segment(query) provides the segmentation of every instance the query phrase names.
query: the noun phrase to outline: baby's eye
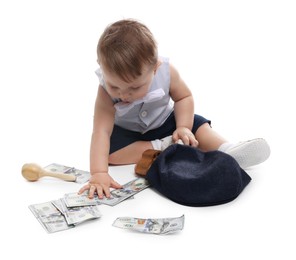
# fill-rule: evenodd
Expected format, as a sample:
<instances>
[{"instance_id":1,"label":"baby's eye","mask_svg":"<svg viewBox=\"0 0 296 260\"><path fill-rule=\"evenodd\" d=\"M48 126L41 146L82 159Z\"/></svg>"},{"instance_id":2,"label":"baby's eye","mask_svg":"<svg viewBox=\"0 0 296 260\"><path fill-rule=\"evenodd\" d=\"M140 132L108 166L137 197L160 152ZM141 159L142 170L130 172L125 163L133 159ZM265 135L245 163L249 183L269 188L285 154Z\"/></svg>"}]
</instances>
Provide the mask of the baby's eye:
<instances>
[{"instance_id":1,"label":"baby's eye","mask_svg":"<svg viewBox=\"0 0 296 260\"><path fill-rule=\"evenodd\" d=\"M141 88L139 87L133 87L130 89L135 90L137 90Z\"/></svg>"}]
</instances>

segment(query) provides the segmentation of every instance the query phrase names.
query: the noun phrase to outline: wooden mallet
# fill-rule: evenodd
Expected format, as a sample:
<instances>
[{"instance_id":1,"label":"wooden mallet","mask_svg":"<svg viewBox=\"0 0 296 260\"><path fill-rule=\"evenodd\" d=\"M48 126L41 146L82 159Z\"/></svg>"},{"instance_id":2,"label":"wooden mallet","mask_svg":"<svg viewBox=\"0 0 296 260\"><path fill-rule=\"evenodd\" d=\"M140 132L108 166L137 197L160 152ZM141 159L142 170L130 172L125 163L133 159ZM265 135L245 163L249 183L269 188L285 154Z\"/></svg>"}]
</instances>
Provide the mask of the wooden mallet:
<instances>
[{"instance_id":1,"label":"wooden mallet","mask_svg":"<svg viewBox=\"0 0 296 260\"><path fill-rule=\"evenodd\" d=\"M22 173L23 177L29 181L36 181L40 178L46 176L48 176L58 178L67 181L76 181L76 176L70 174L60 173L56 173L44 170L42 167L34 163L27 163L29 164L24 164L22 168Z\"/></svg>"}]
</instances>

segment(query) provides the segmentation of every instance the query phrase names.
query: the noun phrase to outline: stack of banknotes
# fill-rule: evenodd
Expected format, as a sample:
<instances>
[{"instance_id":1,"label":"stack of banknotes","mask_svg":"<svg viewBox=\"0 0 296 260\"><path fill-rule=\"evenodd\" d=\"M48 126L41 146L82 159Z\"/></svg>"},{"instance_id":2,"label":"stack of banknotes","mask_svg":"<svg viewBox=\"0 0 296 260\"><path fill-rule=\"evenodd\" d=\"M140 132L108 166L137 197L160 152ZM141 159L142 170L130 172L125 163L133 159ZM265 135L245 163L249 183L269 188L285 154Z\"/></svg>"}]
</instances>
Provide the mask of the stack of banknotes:
<instances>
[{"instance_id":1,"label":"stack of banknotes","mask_svg":"<svg viewBox=\"0 0 296 260\"><path fill-rule=\"evenodd\" d=\"M123 185L123 188L111 191L111 195L110 198L105 197L100 200L97 195L92 199L88 199L88 193L86 192L80 195L76 193L66 193L63 198L43 203L30 205L29 208L37 219L46 230L51 233L64 230L75 227L76 225L88 220L100 218L101 214L99 210L99 205L103 204L113 206L131 197L149 186L147 182L144 178L137 178Z\"/></svg>"},{"instance_id":2,"label":"stack of banknotes","mask_svg":"<svg viewBox=\"0 0 296 260\"><path fill-rule=\"evenodd\" d=\"M35 204L28 206L36 218L45 229L49 233L65 230L75 227L78 224L91 219L100 218L101 214L97 205L93 206L79 207L68 208L65 204L64 199L60 199L56 200L43 203Z\"/></svg>"}]
</instances>

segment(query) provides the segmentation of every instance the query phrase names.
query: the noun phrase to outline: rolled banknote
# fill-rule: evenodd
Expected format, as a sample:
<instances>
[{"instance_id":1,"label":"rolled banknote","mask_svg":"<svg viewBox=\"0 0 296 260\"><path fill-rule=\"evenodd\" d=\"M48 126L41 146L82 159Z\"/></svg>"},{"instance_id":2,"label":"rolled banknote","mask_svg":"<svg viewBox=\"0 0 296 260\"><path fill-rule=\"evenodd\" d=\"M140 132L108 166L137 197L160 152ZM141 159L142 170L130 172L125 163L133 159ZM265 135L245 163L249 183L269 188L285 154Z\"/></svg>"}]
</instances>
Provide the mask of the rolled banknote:
<instances>
[{"instance_id":1,"label":"rolled banknote","mask_svg":"<svg viewBox=\"0 0 296 260\"><path fill-rule=\"evenodd\" d=\"M113 224L114 228L115 227L132 230L145 233L158 234L167 234L176 232L183 229L184 225L184 215L180 216L182 217L173 218L169 218L149 219L145 219L130 217L120 217L115 220Z\"/></svg>"}]
</instances>

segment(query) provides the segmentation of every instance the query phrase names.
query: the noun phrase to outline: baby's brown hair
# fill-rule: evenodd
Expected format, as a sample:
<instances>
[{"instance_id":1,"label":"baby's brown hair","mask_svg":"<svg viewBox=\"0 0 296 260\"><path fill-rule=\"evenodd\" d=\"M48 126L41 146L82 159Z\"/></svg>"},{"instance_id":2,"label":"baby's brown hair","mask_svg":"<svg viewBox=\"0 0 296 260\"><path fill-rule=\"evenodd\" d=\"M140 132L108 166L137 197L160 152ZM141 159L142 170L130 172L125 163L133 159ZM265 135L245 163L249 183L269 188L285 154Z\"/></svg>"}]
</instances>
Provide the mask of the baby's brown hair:
<instances>
[{"instance_id":1,"label":"baby's brown hair","mask_svg":"<svg viewBox=\"0 0 296 260\"><path fill-rule=\"evenodd\" d=\"M129 19L125 19L116 22L108 26L100 37L97 48L98 61L103 67L119 76L124 82L129 82L142 75L143 65L151 66L151 68L157 64L158 57L157 44L150 30L143 24L137 21Z\"/></svg>"}]
</instances>

